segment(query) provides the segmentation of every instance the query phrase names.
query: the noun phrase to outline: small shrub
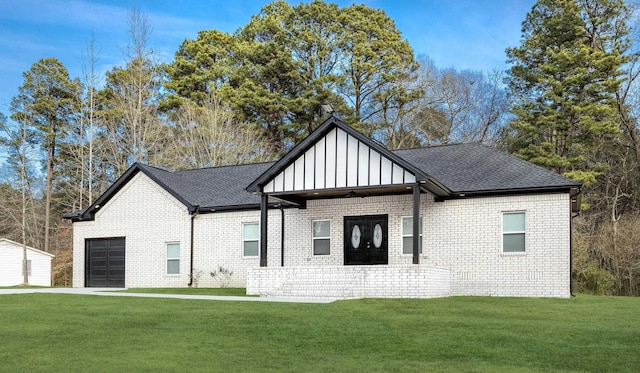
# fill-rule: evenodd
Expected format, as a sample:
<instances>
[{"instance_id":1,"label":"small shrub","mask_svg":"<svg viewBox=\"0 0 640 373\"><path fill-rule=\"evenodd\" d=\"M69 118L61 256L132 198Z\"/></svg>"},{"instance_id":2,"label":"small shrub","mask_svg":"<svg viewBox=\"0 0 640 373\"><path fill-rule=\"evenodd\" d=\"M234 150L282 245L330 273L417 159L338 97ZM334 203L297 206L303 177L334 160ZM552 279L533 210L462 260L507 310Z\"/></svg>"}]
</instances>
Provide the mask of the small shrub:
<instances>
[{"instance_id":1,"label":"small shrub","mask_svg":"<svg viewBox=\"0 0 640 373\"><path fill-rule=\"evenodd\" d=\"M575 274L576 283L578 292L597 295L609 295L614 293L615 276L606 270L601 268L595 263L591 263L582 271Z\"/></svg>"},{"instance_id":2,"label":"small shrub","mask_svg":"<svg viewBox=\"0 0 640 373\"><path fill-rule=\"evenodd\" d=\"M227 288L231 279L233 272L228 269L221 266L219 266L218 269L210 273L211 277L215 279L218 283L221 288Z\"/></svg>"}]
</instances>

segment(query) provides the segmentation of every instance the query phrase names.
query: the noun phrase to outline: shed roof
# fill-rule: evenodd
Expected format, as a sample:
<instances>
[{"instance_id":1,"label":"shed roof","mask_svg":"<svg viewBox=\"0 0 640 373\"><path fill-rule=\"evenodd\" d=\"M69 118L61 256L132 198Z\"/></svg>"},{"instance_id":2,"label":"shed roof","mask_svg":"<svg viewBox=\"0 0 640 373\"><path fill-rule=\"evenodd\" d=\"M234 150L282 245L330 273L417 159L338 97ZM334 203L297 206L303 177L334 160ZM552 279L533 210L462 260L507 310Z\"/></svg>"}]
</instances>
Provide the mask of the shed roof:
<instances>
[{"instance_id":1,"label":"shed roof","mask_svg":"<svg viewBox=\"0 0 640 373\"><path fill-rule=\"evenodd\" d=\"M0 238L0 245L7 247L11 247L13 248L22 250L23 248L23 244L14 241L6 238ZM41 254L54 259L55 255L41 250L39 250L29 246L26 246L26 249L31 252Z\"/></svg>"}]
</instances>

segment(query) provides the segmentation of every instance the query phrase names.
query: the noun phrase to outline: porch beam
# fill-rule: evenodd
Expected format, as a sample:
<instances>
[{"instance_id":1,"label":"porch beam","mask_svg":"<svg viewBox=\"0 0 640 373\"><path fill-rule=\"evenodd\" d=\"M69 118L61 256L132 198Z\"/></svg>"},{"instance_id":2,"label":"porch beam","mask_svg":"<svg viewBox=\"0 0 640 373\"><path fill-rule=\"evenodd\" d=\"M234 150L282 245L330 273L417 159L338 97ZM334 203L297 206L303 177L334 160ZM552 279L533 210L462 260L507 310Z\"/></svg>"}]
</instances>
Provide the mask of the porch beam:
<instances>
[{"instance_id":1,"label":"porch beam","mask_svg":"<svg viewBox=\"0 0 640 373\"><path fill-rule=\"evenodd\" d=\"M267 231L268 201L268 196L264 191L261 195L260 214L260 267L267 267Z\"/></svg>"},{"instance_id":2,"label":"porch beam","mask_svg":"<svg viewBox=\"0 0 640 373\"><path fill-rule=\"evenodd\" d=\"M413 245L413 264L419 264L419 258L420 230L420 183L415 183L413 187Z\"/></svg>"}]
</instances>

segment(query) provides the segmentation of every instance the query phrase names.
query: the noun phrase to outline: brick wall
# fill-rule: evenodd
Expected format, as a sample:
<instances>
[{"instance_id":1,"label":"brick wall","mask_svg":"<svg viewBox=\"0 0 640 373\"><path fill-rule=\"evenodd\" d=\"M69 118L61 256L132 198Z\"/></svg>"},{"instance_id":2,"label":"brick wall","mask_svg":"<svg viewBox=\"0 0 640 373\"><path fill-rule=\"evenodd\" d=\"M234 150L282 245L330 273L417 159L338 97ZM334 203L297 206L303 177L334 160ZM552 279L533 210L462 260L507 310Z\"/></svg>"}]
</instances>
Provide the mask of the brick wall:
<instances>
[{"instance_id":1,"label":"brick wall","mask_svg":"<svg viewBox=\"0 0 640 373\"><path fill-rule=\"evenodd\" d=\"M521 196L474 198L437 202L430 196L422 194L420 207L423 220L423 252L420 266L412 265L412 255L402 254L402 216L412 216L412 195L322 200L309 201L306 209L285 209L284 274L292 267L337 268L340 273L353 267L344 267L343 234L343 217L348 216L388 214L388 246L389 268L397 268L385 272L375 267L350 271L373 274L376 287L383 289L386 283L406 275L414 279L430 273L449 273L450 283L441 286L447 287L452 295L539 296L569 297L569 248L570 206L568 194L552 194ZM189 281L190 217L185 207L140 172L97 213L95 221L74 223L74 286L84 286L84 243L86 238L126 237L126 287L185 287ZM259 210L202 214L195 217L194 268L196 284L201 287L220 286L209 274L221 266L233 272L226 286L247 286L247 272L260 267L258 257L243 257L242 223L259 222ZM502 253L502 212L523 210L526 214L526 253ZM280 226L281 211L272 209L269 213L268 255L268 269L278 269L280 265ZM312 220L331 220L330 255L312 255ZM166 242L181 242L181 275L166 275ZM267 270L250 272L260 276L260 289L272 289L284 283L275 276L271 286L262 279ZM309 283L326 281L326 270L309 273ZM380 294L391 294L397 290L381 290ZM353 290L365 294L365 290Z\"/></svg>"},{"instance_id":2,"label":"brick wall","mask_svg":"<svg viewBox=\"0 0 640 373\"><path fill-rule=\"evenodd\" d=\"M429 298L450 296L451 292L450 270L425 266L380 266L334 266L312 267L251 268L247 277L247 294L257 294L265 296L323 297L356 298L370 297L387 298Z\"/></svg>"},{"instance_id":3,"label":"brick wall","mask_svg":"<svg viewBox=\"0 0 640 373\"><path fill-rule=\"evenodd\" d=\"M428 195L421 195L421 215L423 219L423 253L420 259L421 267L450 271L450 295L532 296L539 297L569 297L569 256L570 204L568 194L545 194L540 195L475 198L436 202ZM402 254L402 216L412 216L412 197L407 195L309 201L306 210L295 210L287 211L285 251L285 266L302 267L341 267L344 261L343 240L343 216L388 214L388 233L389 267L412 267L412 255ZM502 212L523 211L526 215L526 253L502 253ZM312 220L331 220L331 255L314 256L312 250ZM271 290L263 290L272 293L283 292L276 289L291 281L280 278L275 275ZM309 283L326 281L326 271L310 271L309 276L317 275ZM261 289L268 289L264 274L258 274ZM383 281L395 281L394 273ZM383 289L378 296L387 296ZM272 260L269 267L275 266Z\"/></svg>"},{"instance_id":4,"label":"brick wall","mask_svg":"<svg viewBox=\"0 0 640 373\"><path fill-rule=\"evenodd\" d=\"M545 194L538 195L465 199L436 203L427 207L425 219L425 246L426 262L433 266L449 268L452 272L452 295L524 296L547 297L570 297L570 272L569 268L570 254L570 200L568 194ZM526 215L526 253L502 253L502 212L523 211Z\"/></svg>"},{"instance_id":5,"label":"brick wall","mask_svg":"<svg viewBox=\"0 0 640 373\"><path fill-rule=\"evenodd\" d=\"M242 231L243 223L258 223L260 218L260 211L240 211L238 212L224 212L205 214L196 217L194 228L195 235L194 258L194 273L197 277L197 287L218 287L222 284L210 276L211 271L216 271L221 266L228 270L233 272L226 285L230 287L246 287L246 273L249 268L259 267L259 257L244 257L243 252L243 240ZM268 251L267 258L270 266L277 266L280 262L280 210L270 210L268 217Z\"/></svg>"},{"instance_id":6,"label":"brick wall","mask_svg":"<svg viewBox=\"0 0 640 373\"><path fill-rule=\"evenodd\" d=\"M140 172L135 176L105 205L98 210L94 221L74 222L73 287L84 287L85 239L97 238L126 237L125 261L125 287L185 287L189 281L189 260L190 220L187 208L146 176ZM166 275L167 258L166 247L167 242L180 242L180 275Z\"/></svg>"}]
</instances>

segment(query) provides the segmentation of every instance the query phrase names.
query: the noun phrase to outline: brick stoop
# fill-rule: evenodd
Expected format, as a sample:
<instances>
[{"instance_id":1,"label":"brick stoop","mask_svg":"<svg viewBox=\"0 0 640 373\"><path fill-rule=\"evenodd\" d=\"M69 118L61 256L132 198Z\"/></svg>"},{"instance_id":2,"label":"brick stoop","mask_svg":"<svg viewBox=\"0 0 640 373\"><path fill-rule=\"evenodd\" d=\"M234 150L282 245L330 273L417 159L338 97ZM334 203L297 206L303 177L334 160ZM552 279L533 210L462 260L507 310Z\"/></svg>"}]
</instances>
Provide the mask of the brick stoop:
<instances>
[{"instance_id":1,"label":"brick stoop","mask_svg":"<svg viewBox=\"0 0 640 373\"><path fill-rule=\"evenodd\" d=\"M423 266L333 266L329 267L312 267L254 268L247 273L247 294L266 296L291 297L352 298L424 298L445 297L451 295L451 278L450 271L442 268Z\"/></svg>"}]
</instances>

